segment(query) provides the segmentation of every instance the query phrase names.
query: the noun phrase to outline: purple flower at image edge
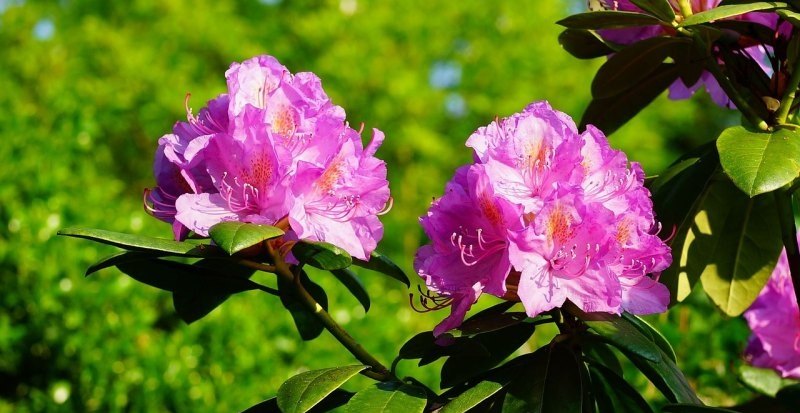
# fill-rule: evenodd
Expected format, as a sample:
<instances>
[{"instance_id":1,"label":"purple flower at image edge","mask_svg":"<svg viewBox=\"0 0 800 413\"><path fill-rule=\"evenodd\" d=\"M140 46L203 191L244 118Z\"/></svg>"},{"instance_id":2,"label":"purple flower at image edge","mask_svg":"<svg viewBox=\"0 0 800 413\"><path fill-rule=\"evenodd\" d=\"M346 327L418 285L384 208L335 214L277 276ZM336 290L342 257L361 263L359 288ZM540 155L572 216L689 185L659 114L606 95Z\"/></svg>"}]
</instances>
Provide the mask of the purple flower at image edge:
<instances>
[{"instance_id":1,"label":"purple flower at image edge","mask_svg":"<svg viewBox=\"0 0 800 413\"><path fill-rule=\"evenodd\" d=\"M746 320L752 332L745 350L745 358L753 366L772 369L780 373L782 377L800 379L800 313L789 269L787 257L784 250L768 282L755 301L743 315Z\"/></svg>"}]
</instances>

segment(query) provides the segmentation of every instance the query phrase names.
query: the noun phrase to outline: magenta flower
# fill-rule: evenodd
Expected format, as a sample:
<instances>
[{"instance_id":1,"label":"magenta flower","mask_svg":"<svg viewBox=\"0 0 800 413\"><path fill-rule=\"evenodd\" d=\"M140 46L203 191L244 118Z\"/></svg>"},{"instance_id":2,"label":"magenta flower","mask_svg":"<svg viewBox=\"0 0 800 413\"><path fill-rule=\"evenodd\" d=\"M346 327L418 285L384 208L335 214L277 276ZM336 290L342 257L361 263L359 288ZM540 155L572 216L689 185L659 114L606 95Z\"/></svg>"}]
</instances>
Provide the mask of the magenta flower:
<instances>
[{"instance_id":1,"label":"magenta flower","mask_svg":"<svg viewBox=\"0 0 800 413\"><path fill-rule=\"evenodd\" d=\"M745 351L745 357L750 364L758 367L774 369L784 377L789 378L800 379L800 313L793 286L786 254L784 250L769 281L756 300L744 314L752 333Z\"/></svg>"},{"instance_id":2,"label":"magenta flower","mask_svg":"<svg viewBox=\"0 0 800 413\"><path fill-rule=\"evenodd\" d=\"M686 85L680 77L669 87L669 98L675 100L687 99L703 87L711 98L713 102L719 106L734 109L734 105L717 81L710 72L704 72L694 85ZM622 45L629 45L651 37L676 35L673 27L666 25L649 26L615 29L605 29L597 31L607 41ZM778 17L772 13L760 13L754 12L735 17L733 19L748 21L766 26L774 30L778 29ZM768 74L773 70L767 63L767 50L771 47L763 45L752 45L742 50L760 65ZM629 0L600 0L604 9L637 12L643 12ZM720 4L722 0L690 0L689 4L694 14L715 8ZM676 0L669 1L677 16L682 14ZM782 34L789 26L781 28Z\"/></svg>"},{"instance_id":3,"label":"magenta flower","mask_svg":"<svg viewBox=\"0 0 800 413\"><path fill-rule=\"evenodd\" d=\"M624 154L611 148L600 131L591 126L581 135L568 115L552 109L547 102L535 102L521 112L478 129L466 142L475 152L475 163L459 169L447 187L443 197L435 201L421 223L432 243L419 249L414 266L435 296L424 296L434 309L451 304L451 315L434 330L437 335L459 325L470 307L482 293L520 300L531 317L561 306L568 300L585 311L645 314L665 311L669 301L668 291L655 277L671 263L670 249L655 234L659 228L654 219L649 193L643 186L644 176L638 164L629 165Z\"/></svg>"},{"instance_id":4,"label":"magenta flower","mask_svg":"<svg viewBox=\"0 0 800 413\"><path fill-rule=\"evenodd\" d=\"M360 133L347 126L344 110L332 103L322 88L319 78L311 73L292 74L272 56L259 56L240 63L234 63L226 73L228 93L211 102L198 118L176 125L174 134L163 137L156 162L156 175L159 186L147 194L149 208L158 218L175 222L176 238L181 239L190 231L205 237L212 225L229 220L275 225L288 225L287 240L303 239L332 242L358 258L367 260L384 233L377 215L385 211L390 199L385 163L374 156L383 139L382 131L374 129L372 142L364 149Z\"/></svg>"}]
</instances>

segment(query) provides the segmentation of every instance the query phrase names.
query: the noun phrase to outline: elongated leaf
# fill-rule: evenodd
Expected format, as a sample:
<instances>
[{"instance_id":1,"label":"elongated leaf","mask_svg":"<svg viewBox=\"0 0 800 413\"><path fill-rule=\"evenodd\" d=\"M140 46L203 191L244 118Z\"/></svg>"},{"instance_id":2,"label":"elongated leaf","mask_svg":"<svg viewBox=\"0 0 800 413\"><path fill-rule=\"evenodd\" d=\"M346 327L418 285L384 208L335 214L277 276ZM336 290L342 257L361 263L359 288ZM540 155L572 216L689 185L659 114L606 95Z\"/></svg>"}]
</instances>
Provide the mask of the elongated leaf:
<instances>
[{"instance_id":1,"label":"elongated leaf","mask_svg":"<svg viewBox=\"0 0 800 413\"><path fill-rule=\"evenodd\" d=\"M482 381L471 387L446 404L440 411L440 413L464 413L498 393L500 390L510 382L511 377L507 375L501 379L492 378Z\"/></svg>"},{"instance_id":2,"label":"elongated leaf","mask_svg":"<svg viewBox=\"0 0 800 413\"><path fill-rule=\"evenodd\" d=\"M622 317L605 313L585 313L573 305L567 307L567 311L575 315L585 322L588 327L608 342L621 350L631 352L653 362L658 362L661 357L661 352L656 344L652 342L650 338L642 333L634 324Z\"/></svg>"},{"instance_id":3,"label":"elongated leaf","mask_svg":"<svg viewBox=\"0 0 800 413\"><path fill-rule=\"evenodd\" d=\"M660 67L655 70L647 77L623 92L612 97L601 99L593 99L585 111L581 120L581 130L588 124L592 124L602 130L606 135L610 135L634 116L657 97L678 78L681 72L681 67L672 63L662 63Z\"/></svg>"},{"instance_id":4,"label":"elongated leaf","mask_svg":"<svg viewBox=\"0 0 800 413\"><path fill-rule=\"evenodd\" d=\"M721 408L706 406L701 406L690 404L673 404L671 405L667 405L662 408L662 412L667 413L738 413L732 410Z\"/></svg>"},{"instance_id":5,"label":"elongated leaf","mask_svg":"<svg viewBox=\"0 0 800 413\"><path fill-rule=\"evenodd\" d=\"M592 96L596 99L601 99L613 97L637 85L645 79L653 74L667 58L676 54L681 50L687 49L692 41L684 38L672 37L663 37L653 37L636 43L621 50L610 57L600 68L594 78L591 86Z\"/></svg>"},{"instance_id":6,"label":"elongated leaf","mask_svg":"<svg viewBox=\"0 0 800 413\"><path fill-rule=\"evenodd\" d=\"M104 258L87 268L85 276L89 276L93 273L106 268L113 267L121 263L139 261L162 257L166 254L146 251L122 251Z\"/></svg>"},{"instance_id":7,"label":"elongated leaf","mask_svg":"<svg viewBox=\"0 0 800 413\"><path fill-rule=\"evenodd\" d=\"M754 3L734 5L720 6L701 12L691 15L683 21L680 26L685 27L736 16L755 11L772 10L778 8L784 8L788 6L785 2L752 2Z\"/></svg>"},{"instance_id":8,"label":"elongated leaf","mask_svg":"<svg viewBox=\"0 0 800 413\"><path fill-rule=\"evenodd\" d=\"M632 387L621 377L614 372L602 366L596 365L589 366L591 381L599 409L599 413L653 413L652 409L637 390Z\"/></svg>"},{"instance_id":9,"label":"elongated leaf","mask_svg":"<svg viewBox=\"0 0 800 413\"><path fill-rule=\"evenodd\" d=\"M591 335L586 335L581 342L584 355L591 364L599 364L612 371L619 376L623 378L623 371L621 363L614 352L607 343L600 340L593 340Z\"/></svg>"},{"instance_id":10,"label":"elongated leaf","mask_svg":"<svg viewBox=\"0 0 800 413\"><path fill-rule=\"evenodd\" d=\"M784 384L784 380L774 370L743 365L740 369L740 378L743 383L753 390L759 393L774 397Z\"/></svg>"},{"instance_id":11,"label":"elongated leaf","mask_svg":"<svg viewBox=\"0 0 800 413\"><path fill-rule=\"evenodd\" d=\"M717 146L722 166L725 172L739 188L751 197L780 188L800 176L800 133L783 128L771 133L759 133L750 131L741 126L729 128L722 132L717 141Z\"/></svg>"},{"instance_id":12,"label":"elongated leaf","mask_svg":"<svg viewBox=\"0 0 800 413\"><path fill-rule=\"evenodd\" d=\"M59 235L87 239L101 243L114 246L128 250L159 252L171 255L197 257L210 257L223 255L222 251L213 245L196 244L188 242L180 242L164 239L145 236L127 234L97 229L77 228L67 228L58 232Z\"/></svg>"},{"instance_id":13,"label":"elongated leaf","mask_svg":"<svg viewBox=\"0 0 800 413\"><path fill-rule=\"evenodd\" d=\"M292 249L294 256L301 262L325 270L335 270L349 267L352 263L352 257L344 250L330 243L313 241L299 241Z\"/></svg>"},{"instance_id":14,"label":"elongated leaf","mask_svg":"<svg viewBox=\"0 0 800 413\"><path fill-rule=\"evenodd\" d=\"M484 372L497 365L508 357L528 340L535 330L535 325L528 323L522 323L489 333L478 335L469 339L463 338L461 339L477 342L488 351L489 355L462 353L454 354L442 365L441 378L441 388L452 387L452 386L472 378Z\"/></svg>"},{"instance_id":15,"label":"elongated leaf","mask_svg":"<svg viewBox=\"0 0 800 413\"><path fill-rule=\"evenodd\" d=\"M667 23L672 22L676 17L671 5L667 0L631 0L631 2L643 10L652 14Z\"/></svg>"},{"instance_id":16,"label":"elongated leaf","mask_svg":"<svg viewBox=\"0 0 800 413\"><path fill-rule=\"evenodd\" d=\"M324 329L324 325L321 322L315 315L298 297L292 282L287 281L282 278L278 278L278 288L280 292L280 300L283 305L290 313L297 329L302 339L307 341L318 337ZM309 279L305 272L301 272L300 279L303 286L314 299L323 309L327 310L328 306L328 299L324 289Z\"/></svg>"},{"instance_id":17,"label":"elongated leaf","mask_svg":"<svg viewBox=\"0 0 800 413\"><path fill-rule=\"evenodd\" d=\"M781 238L775 235L781 233L774 196L769 193L750 199L725 178L713 183L709 188L700 210L695 217L692 230L694 238L689 245L688 258L696 265L688 270L702 271L700 278L704 289L713 302L725 313L731 316L737 316L750 306L766 283L776 263L782 247Z\"/></svg>"},{"instance_id":18,"label":"elongated leaf","mask_svg":"<svg viewBox=\"0 0 800 413\"><path fill-rule=\"evenodd\" d=\"M275 238L283 235L284 231L278 228L270 226L232 221L217 223L209 229L209 234L213 241L230 255L234 254L269 239Z\"/></svg>"},{"instance_id":19,"label":"elongated leaf","mask_svg":"<svg viewBox=\"0 0 800 413\"><path fill-rule=\"evenodd\" d=\"M794 27L800 27L800 13L791 10L783 9L781 10L777 10L777 14L787 21L791 23Z\"/></svg>"},{"instance_id":20,"label":"elongated leaf","mask_svg":"<svg viewBox=\"0 0 800 413\"><path fill-rule=\"evenodd\" d=\"M463 335L474 335L487 333L499 330L522 322L527 318L527 314L523 312L510 312L508 313L501 313L489 314L483 317L466 321L462 325L457 328Z\"/></svg>"},{"instance_id":21,"label":"elongated leaf","mask_svg":"<svg viewBox=\"0 0 800 413\"><path fill-rule=\"evenodd\" d=\"M388 382L384 383L379 383L358 392L353 397L343 408L343 413L359 413L363 412L386 413L422 413L426 407L427 401L427 396L425 390L417 386L395 382Z\"/></svg>"},{"instance_id":22,"label":"elongated leaf","mask_svg":"<svg viewBox=\"0 0 800 413\"><path fill-rule=\"evenodd\" d=\"M595 33L591 31L583 29L566 29L558 37L559 44L569 53L573 56L580 59L590 59L609 55L615 52L606 42Z\"/></svg>"},{"instance_id":23,"label":"elongated leaf","mask_svg":"<svg viewBox=\"0 0 800 413\"><path fill-rule=\"evenodd\" d=\"M650 187L656 214L666 233L674 233L671 243L673 262L661 275L660 281L669 288L672 303L683 301L689 294L698 280L703 269L688 268L696 265L696 260L690 260L688 247L695 238L692 229L694 218L702 203L709 184L719 165L715 144L711 143L702 147L680 159L656 179Z\"/></svg>"},{"instance_id":24,"label":"elongated leaf","mask_svg":"<svg viewBox=\"0 0 800 413\"><path fill-rule=\"evenodd\" d=\"M308 411L311 413L320 413L329 412L345 404L353 397L354 393L349 392L341 389L337 389ZM274 397L253 406L242 412L243 413L282 413L277 403L277 397Z\"/></svg>"},{"instance_id":25,"label":"elongated leaf","mask_svg":"<svg viewBox=\"0 0 800 413\"><path fill-rule=\"evenodd\" d=\"M630 359L633 363L662 393L670 402L703 405L694 391L688 383L685 377L674 362L663 353L660 362L654 362L646 359L634 353L627 351L623 351L623 354Z\"/></svg>"},{"instance_id":26,"label":"elongated leaf","mask_svg":"<svg viewBox=\"0 0 800 413\"><path fill-rule=\"evenodd\" d=\"M673 362L677 362L677 358L674 350L670 343L663 335L663 334L646 321L638 316L625 312L621 316L633 324L641 332L647 336L659 347L661 351L669 357Z\"/></svg>"},{"instance_id":27,"label":"elongated leaf","mask_svg":"<svg viewBox=\"0 0 800 413\"><path fill-rule=\"evenodd\" d=\"M332 270L331 272L348 290L359 302L367 313L370 307L370 299L369 295L358 276L352 271L348 269Z\"/></svg>"},{"instance_id":28,"label":"elongated leaf","mask_svg":"<svg viewBox=\"0 0 800 413\"><path fill-rule=\"evenodd\" d=\"M655 25L661 24L659 20L649 15L641 13L617 11L607 11L603 10L583 13L572 15L556 23L562 26L574 29L603 29Z\"/></svg>"},{"instance_id":29,"label":"elongated leaf","mask_svg":"<svg viewBox=\"0 0 800 413\"><path fill-rule=\"evenodd\" d=\"M502 411L508 413L534 412L539 413L580 413L583 409L583 386L589 383L583 383L581 372L581 364L570 350L558 345L549 345L541 348L535 352L520 374L508 387L508 391Z\"/></svg>"},{"instance_id":30,"label":"elongated leaf","mask_svg":"<svg viewBox=\"0 0 800 413\"><path fill-rule=\"evenodd\" d=\"M280 386L277 395L277 404L283 413L305 413L354 376L368 367L366 365L349 366L329 368L305 372L290 378Z\"/></svg>"},{"instance_id":31,"label":"elongated leaf","mask_svg":"<svg viewBox=\"0 0 800 413\"><path fill-rule=\"evenodd\" d=\"M357 266L381 273L397 280L406 285L406 287L410 287L410 282L407 276L399 266L393 262L387 257L374 250L371 254L369 262L357 259L353 259L352 263Z\"/></svg>"},{"instance_id":32,"label":"elongated leaf","mask_svg":"<svg viewBox=\"0 0 800 413\"><path fill-rule=\"evenodd\" d=\"M173 293L173 303L176 311L183 321L191 323L201 318L209 313L223 302L232 294L260 288L246 277L254 271L234 265L226 264L227 270L212 266L205 259L192 265L154 258L147 260L121 262L116 265L122 272L141 282Z\"/></svg>"}]
</instances>

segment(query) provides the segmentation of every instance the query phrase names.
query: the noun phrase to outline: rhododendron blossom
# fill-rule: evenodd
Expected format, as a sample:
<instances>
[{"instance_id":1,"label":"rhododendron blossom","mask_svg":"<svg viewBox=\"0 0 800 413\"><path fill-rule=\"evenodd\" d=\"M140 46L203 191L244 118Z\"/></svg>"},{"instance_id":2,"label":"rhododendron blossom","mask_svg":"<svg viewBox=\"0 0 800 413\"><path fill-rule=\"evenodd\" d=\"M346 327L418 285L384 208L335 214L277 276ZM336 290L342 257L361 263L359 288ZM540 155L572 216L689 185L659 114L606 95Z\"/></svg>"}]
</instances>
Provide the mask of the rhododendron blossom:
<instances>
[{"instance_id":1,"label":"rhododendron blossom","mask_svg":"<svg viewBox=\"0 0 800 413\"><path fill-rule=\"evenodd\" d=\"M383 139L383 133L374 129L372 142L365 148L360 133L345 123L345 111L332 103L322 88L320 80L312 73L292 74L272 56L259 56L241 63L234 63L226 73L229 92L210 102L197 118L190 116L189 123L177 123L173 134L161 138L155 166L158 187L147 192L146 206L157 218L174 223L176 239L182 239L190 232L206 237L210 228L219 222L232 220L270 225L288 223L288 238L331 242L358 258L367 259L382 236L383 229L377 215L386 209L390 199L385 163L374 156Z\"/></svg>"},{"instance_id":2,"label":"rhododendron blossom","mask_svg":"<svg viewBox=\"0 0 800 413\"><path fill-rule=\"evenodd\" d=\"M686 85L682 79L678 79L669 87L669 98L675 100L686 99L690 97L701 88L703 87L717 105L732 109L736 107L711 73L704 71L698 80L692 85ZM599 30L598 33L607 41L622 45L629 45L648 38L660 36L671 36L676 34L675 28L668 25L653 25L649 26ZM768 52L772 47L762 44L751 44L742 48L743 52L759 64L768 74L773 70L767 62ZM764 13L752 12L733 17L733 19L747 21L763 25L777 31L779 21L776 15ZM644 12L629 0L600 0L604 9L634 12ZM688 3L693 13L698 13L718 7L722 0L690 0ZM677 16L682 16L677 0L668 0ZM791 26L786 24L782 30L788 30Z\"/></svg>"},{"instance_id":3,"label":"rhododendron blossom","mask_svg":"<svg viewBox=\"0 0 800 413\"><path fill-rule=\"evenodd\" d=\"M648 190L643 186L644 176L638 163L629 164L624 154L611 148L600 131L590 126L582 135L567 114L553 110L547 102L535 102L522 112L480 128L466 141L475 153L475 163L460 167L440 198L434 201L427 214L419 221L432 242L420 248L415 259L415 268L433 294L423 298L430 309L451 305L451 315L433 331L437 335L460 325L467 311L482 293L521 301L529 317L559 307L568 300L587 312L648 314L665 311L669 301L669 292L655 277L671 264L670 250L655 233L660 229L654 218Z\"/></svg>"},{"instance_id":4,"label":"rhododendron blossom","mask_svg":"<svg viewBox=\"0 0 800 413\"><path fill-rule=\"evenodd\" d=\"M784 250L767 284L756 300L744 314L752 333L745 354L746 359L754 366L773 369L779 372L783 377L800 379L800 313L791 277L787 256Z\"/></svg>"}]
</instances>

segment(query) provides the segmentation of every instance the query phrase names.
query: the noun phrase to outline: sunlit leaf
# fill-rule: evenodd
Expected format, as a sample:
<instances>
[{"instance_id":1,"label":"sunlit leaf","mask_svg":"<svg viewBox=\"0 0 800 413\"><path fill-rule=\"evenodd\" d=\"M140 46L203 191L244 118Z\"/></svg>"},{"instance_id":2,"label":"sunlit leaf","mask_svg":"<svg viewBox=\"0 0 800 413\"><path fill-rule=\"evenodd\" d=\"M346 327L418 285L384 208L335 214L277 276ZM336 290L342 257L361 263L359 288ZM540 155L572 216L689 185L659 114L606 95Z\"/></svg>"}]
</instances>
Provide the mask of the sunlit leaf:
<instances>
[{"instance_id":1,"label":"sunlit leaf","mask_svg":"<svg viewBox=\"0 0 800 413\"><path fill-rule=\"evenodd\" d=\"M368 367L356 364L355 366L336 367L310 371L299 374L290 378L281 385L277 394L277 404L283 413L304 413L308 411L351 378Z\"/></svg>"},{"instance_id":2,"label":"sunlit leaf","mask_svg":"<svg viewBox=\"0 0 800 413\"><path fill-rule=\"evenodd\" d=\"M641 9L652 14L665 22L672 22L675 18L674 10L668 0L631 0L632 3Z\"/></svg>"},{"instance_id":3,"label":"sunlit leaf","mask_svg":"<svg viewBox=\"0 0 800 413\"><path fill-rule=\"evenodd\" d=\"M788 6L785 2L753 2L748 4L726 5L718 6L692 15L686 18L680 25L685 27L741 15L749 12L771 10L778 8L784 8Z\"/></svg>"},{"instance_id":4,"label":"sunlit leaf","mask_svg":"<svg viewBox=\"0 0 800 413\"><path fill-rule=\"evenodd\" d=\"M677 358L674 349L664 335L645 320L635 315L625 312L621 316L630 322L641 332L649 337L661 350L665 354L674 362L677 362Z\"/></svg>"},{"instance_id":5,"label":"sunlit leaf","mask_svg":"<svg viewBox=\"0 0 800 413\"><path fill-rule=\"evenodd\" d=\"M230 255L234 254L269 239L275 238L283 235L284 231L278 228L270 226L257 224L232 221L217 223L209 229L209 234L212 240Z\"/></svg>"},{"instance_id":6,"label":"sunlit leaf","mask_svg":"<svg viewBox=\"0 0 800 413\"><path fill-rule=\"evenodd\" d=\"M427 396L425 390L417 386L395 382L387 382L383 383L379 383L358 392L351 399L343 408L343 413L359 413L363 412L386 413L422 413L426 407L427 401Z\"/></svg>"},{"instance_id":7,"label":"sunlit leaf","mask_svg":"<svg viewBox=\"0 0 800 413\"><path fill-rule=\"evenodd\" d=\"M97 229L79 228L67 228L58 232L59 235L87 239L101 243L114 246L128 250L158 252L164 253L170 255L198 257L206 257L221 256L223 253L219 248L211 245L198 244L187 242L181 242L165 239L121 233Z\"/></svg>"},{"instance_id":8,"label":"sunlit leaf","mask_svg":"<svg viewBox=\"0 0 800 413\"><path fill-rule=\"evenodd\" d=\"M298 241L292 249L294 256L302 263L326 270L335 270L349 267L352 263L352 257L343 249L329 243L314 241Z\"/></svg>"}]
</instances>

